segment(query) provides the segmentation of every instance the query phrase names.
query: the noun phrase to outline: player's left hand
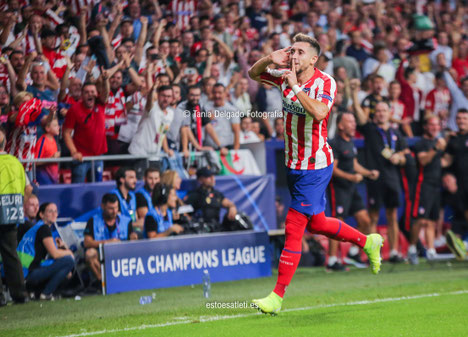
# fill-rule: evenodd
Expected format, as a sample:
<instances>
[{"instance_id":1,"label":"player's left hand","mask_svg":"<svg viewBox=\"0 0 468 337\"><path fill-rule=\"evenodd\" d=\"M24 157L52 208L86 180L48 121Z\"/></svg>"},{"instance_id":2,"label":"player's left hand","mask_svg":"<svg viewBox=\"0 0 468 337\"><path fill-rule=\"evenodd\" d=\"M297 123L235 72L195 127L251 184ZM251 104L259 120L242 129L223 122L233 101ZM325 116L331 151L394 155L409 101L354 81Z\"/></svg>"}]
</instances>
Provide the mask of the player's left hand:
<instances>
[{"instance_id":1,"label":"player's left hand","mask_svg":"<svg viewBox=\"0 0 468 337\"><path fill-rule=\"evenodd\" d=\"M287 70L283 75L283 79L287 81L289 87L292 88L293 86L298 84L294 60L291 60L291 70Z\"/></svg>"}]
</instances>

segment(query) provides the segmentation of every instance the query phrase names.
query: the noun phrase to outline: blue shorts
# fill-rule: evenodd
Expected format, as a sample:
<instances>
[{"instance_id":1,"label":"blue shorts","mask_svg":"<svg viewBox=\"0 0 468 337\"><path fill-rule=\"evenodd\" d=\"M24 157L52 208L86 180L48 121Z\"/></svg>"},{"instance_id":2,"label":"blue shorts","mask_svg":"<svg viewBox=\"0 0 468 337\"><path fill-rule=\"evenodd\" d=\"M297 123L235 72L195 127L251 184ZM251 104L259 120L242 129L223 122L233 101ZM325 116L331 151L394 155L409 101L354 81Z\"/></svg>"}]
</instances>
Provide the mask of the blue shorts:
<instances>
[{"instance_id":1,"label":"blue shorts","mask_svg":"<svg viewBox=\"0 0 468 337\"><path fill-rule=\"evenodd\" d=\"M325 211L326 203L326 190L332 176L333 168L333 163L325 168L317 170L295 170L287 168L287 180L290 193L292 198L291 207L297 211L306 215L314 215Z\"/></svg>"}]
</instances>

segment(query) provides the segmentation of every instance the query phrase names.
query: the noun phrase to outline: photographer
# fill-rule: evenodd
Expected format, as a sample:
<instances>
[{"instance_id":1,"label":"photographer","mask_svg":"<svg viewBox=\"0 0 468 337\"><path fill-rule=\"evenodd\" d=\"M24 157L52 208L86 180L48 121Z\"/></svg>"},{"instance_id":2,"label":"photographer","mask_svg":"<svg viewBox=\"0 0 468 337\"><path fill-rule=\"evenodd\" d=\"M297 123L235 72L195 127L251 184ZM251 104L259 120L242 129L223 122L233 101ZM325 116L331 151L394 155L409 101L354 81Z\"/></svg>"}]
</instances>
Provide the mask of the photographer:
<instances>
[{"instance_id":1,"label":"photographer","mask_svg":"<svg viewBox=\"0 0 468 337\"><path fill-rule=\"evenodd\" d=\"M211 225L213 231L229 230L231 223L235 221L237 210L233 202L228 199L220 192L214 189L215 183L215 177L208 167L203 167L197 171L197 178L200 185L197 189L188 194L188 195L184 200L186 204L191 204L194 209L194 217L198 218ZM221 208L226 208L228 211L221 225L219 222Z\"/></svg>"}]
</instances>

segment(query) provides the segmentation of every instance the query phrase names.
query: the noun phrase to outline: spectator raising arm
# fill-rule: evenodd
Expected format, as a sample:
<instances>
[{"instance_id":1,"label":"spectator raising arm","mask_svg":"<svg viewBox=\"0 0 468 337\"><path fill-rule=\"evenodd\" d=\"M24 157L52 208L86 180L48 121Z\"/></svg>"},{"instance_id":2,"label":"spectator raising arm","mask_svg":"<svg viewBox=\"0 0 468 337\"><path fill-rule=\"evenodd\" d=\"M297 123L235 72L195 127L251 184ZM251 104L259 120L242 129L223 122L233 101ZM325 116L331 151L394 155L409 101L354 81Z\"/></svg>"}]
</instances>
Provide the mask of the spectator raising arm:
<instances>
[{"instance_id":1,"label":"spectator raising arm","mask_svg":"<svg viewBox=\"0 0 468 337\"><path fill-rule=\"evenodd\" d=\"M115 56L114 49L111 44L110 38L106 28L107 23L108 25L108 20L106 19L102 19L96 24L99 31L101 35L102 39L102 40L105 46L107 57L109 61L109 63L111 63L115 60Z\"/></svg>"},{"instance_id":2,"label":"spectator raising arm","mask_svg":"<svg viewBox=\"0 0 468 337\"><path fill-rule=\"evenodd\" d=\"M350 82L352 105L354 111L359 125L363 125L367 123L369 118L369 116L363 109L359 103L358 94L360 83L359 79L352 79Z\"/></svg>"},{"instance_id":3,"label":"spectator raising arm","mask_svg":"<svg viewBox=\"0 0 468 337\"><path fill-rule=\"evenodd\" d=\"M97 85L97 87L99 95L99 99L100 103L104 104L108 103L107 102L110 90L110 86L109 79L119 68L121 64L119 64L105 71L102 66L101 69L101 75L99 79L98 80L99 85Z\"/></svg>"},{"instance_id":4,"label":"spectator raising arm","mask_svg":"<svg viewBox=\"0 0 468 337\"><path fill-rule=\"evenodd\" d=\"M37 57L37 52L30 52L26 57L25 62L18 75L17 82L16 82L18 90L22 91L26 90L27 87L26 82L26 78L33 60Z\"/></svg>"},{"instance_id":5,"label":"spectator raising arm","mask_svg":"<svg viewBox=\"0 0 468 337\"><path fill-rule=\"evenodd\" d=\"M141 62L141 61L144 51L144 47L147 39L148 25L148 18L144 16L140 17L140 21L142 25L141 29L140 34L137 41L135 50L134 59L134 60L138 66Z\"/></svg>"}]
</instances>

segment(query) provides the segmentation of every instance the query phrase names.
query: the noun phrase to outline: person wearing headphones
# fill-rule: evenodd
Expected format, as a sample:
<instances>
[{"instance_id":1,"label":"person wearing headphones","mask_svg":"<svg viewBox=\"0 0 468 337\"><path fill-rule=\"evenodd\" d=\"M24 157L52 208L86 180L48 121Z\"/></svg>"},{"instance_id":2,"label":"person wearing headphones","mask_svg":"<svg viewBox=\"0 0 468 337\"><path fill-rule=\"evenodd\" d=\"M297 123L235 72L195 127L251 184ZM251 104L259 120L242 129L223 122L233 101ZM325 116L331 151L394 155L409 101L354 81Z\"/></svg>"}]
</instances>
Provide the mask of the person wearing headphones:
<instances>
[{"instance_id":1,"label":"person wearing headphones","mask_svg":"<svg viewBox=\"0 0 468 337\"><path fill-rule=\"evenodd\" d=\"M179 234L183 232L184 228L182 226L173 223L173 216L172 209L176 208L177 196L175 189L171 186L158 183L155 186L152 195L152 203L154 207L151 206L145 218L144 225L144 234L145 238L156 238Z\"/></svg>"}]
</instances>

